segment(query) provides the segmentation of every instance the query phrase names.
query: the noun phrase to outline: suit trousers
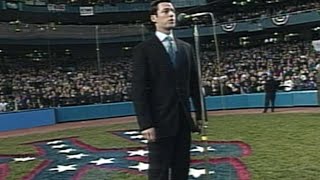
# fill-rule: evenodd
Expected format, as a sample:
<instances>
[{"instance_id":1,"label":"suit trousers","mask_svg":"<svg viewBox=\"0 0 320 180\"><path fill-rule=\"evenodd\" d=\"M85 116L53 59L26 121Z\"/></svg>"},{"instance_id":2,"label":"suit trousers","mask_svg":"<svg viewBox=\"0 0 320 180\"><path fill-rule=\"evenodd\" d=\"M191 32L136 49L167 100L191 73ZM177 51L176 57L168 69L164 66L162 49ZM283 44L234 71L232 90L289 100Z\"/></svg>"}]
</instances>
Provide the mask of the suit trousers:
<instances>
[{"instance_id":1,"label":"suit trousers","mask_svg":"<svg viewBox=\"0 0 320 180\"><path fill-rule=\"evenodd\" d=\"M156 139L156 142L148 143L149 157L149 163L148 180L186 180L188 179L190 159L190 153L191 139L190 126L186 118L182 108L180 108L179 119L179 127L176 135L174 136L167 137Z\"/></svg>"},{"instance_id":2,"label":"suit trousers","mask_svg":"<svg viewBox=\"0 0 320 180\"><path fill-rule=\"evenodd\" d=\"M265 103L264 112L267 112L269 105L270 103L271 105L271 110L273 113L275 104L276 93L272 92L267 92L265 96Z\"/></svg>"}]
</instances>

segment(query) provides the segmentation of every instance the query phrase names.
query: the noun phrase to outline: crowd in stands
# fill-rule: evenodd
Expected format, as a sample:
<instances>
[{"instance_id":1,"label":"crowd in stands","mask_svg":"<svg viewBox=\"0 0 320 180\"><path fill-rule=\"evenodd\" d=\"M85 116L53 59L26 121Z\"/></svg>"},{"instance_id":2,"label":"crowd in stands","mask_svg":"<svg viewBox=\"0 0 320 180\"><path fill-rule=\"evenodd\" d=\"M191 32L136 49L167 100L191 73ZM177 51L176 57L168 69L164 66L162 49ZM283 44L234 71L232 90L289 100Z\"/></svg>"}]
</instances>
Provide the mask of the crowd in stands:
<instances>
[{"instance_id":1,"label":"crowd in stands","mask_svg":"<svg viewBox=\"0 0 320 180\"><path fill-rule=\"evenodd\" d=\"M266 1L258 2L260 1L249 1L244 4L231 4L238 1L221 2L221 4L214 2L212 7L209 0L208 5L208 11L212 10L216 17L218 23L232 22L241 20L245 20L259 18L269 17L308 10L313 9L320 9L320 2L316 0L306 0L302 1L294 0L289 1L281 1L270 3ZM46 4L61 4L84 5L97 5L110 4L114 6L118 3L150 3L152 0L98 0L93 1L85 0L80 1L76 0L72 1L58 0L49 0L43 2ZM24 0L25 3L29 2L28 0Z\"/></svg>"},{"instance_id":2,"label":"crowd in stands","mask_svg":"<svg viewBox=\"0 0 320 180\"><path fill-rule=\"evenodd\" d=\"M149 3L152 1L150 0L75 0L71 1L65 0L47 0L46 3L49 4L64 4L81 5L98 5L109 4L114 6L118 3Z\"/></svg>"},{"instance_id":3,"label":"crowd in stands","mask_svg":"<svg viewBox=\"0 0 320 180\"><path fill-rule=\"evenodd\" d=\"M257 18L272 17L279 15L289 14L291 13L304 11L312 9L319 9L320 7L320 2L316 0L307 0L305 1L285 1L281 3L277 3L267 4L267 3L259 5L251 5L249 4L245 6L238 5L234 5L233 4L232 9L223 9L215 10L215 12L212 12L216 15L217 23L232 22L242 20L253 19Z\"/></svg>"},{"instance_id":4,"label":"crowd in stands","mask_svg":"<svg viewBox=\"0 0 320 180\"><path fill-rule=\"evenodd\" d=\"M13 61L4 65L0 69L0 111L7 111L27 109L81 105L116 102L130 101L132 73L131 75L132 62L130 57L123 57L115 59L103 61L101 65L101 73L100 75L94 60L90 61L78 61L77 66L71 67L65 67L56 65L49 67L46 62L42 64ZM315 67L320 64L320 53L314 52L311 42L302 41L292 43L287 42L267 44L257 47L250 47L225 50L221 52L221 60L217 60L215 52L211 50L205 50L201 56L203 85L207 95L213 96L218 95L225 95L264 92L264 84L266 76L274 76L280 84L279 91L313 90L317 88L315 76L317 72Z\"/></svg>"},{"instance_id":5,"label":"crowd in stands","mask_svg":"<svg viewBox=\"0 0 320 180\"><path fill-rule=\"evenodd\" d=\"M56 67L53 69L46 67L40 67L36 64L30 65L15 63L8 67L7 72L0 74L3 77L0 81L0 103L7 103L7 110L43 108L64 106L81 105L127 101L129 100L130 90L131 85L130 80L131 65L128 59L122 58L102 64L101 69L101 74L98 73L96 66L93 66L94 62L83 62L77 65L77 67Z\"/></svg>"},{"instance_id":6,"label":"crowd in stands","mask_svg":"<svg viewBox=\"0 0 320 180\"><path fill-rule=\"evenodd\" d=\"M255 93L264 92L264 84L267 76L272 76L280 83L279 90L282 91L310 90L317 90L316 79L316 66L320 64L320 54L314 51L310 42L284 43L268 44L259 47L235 49L233 50L223 52L219 63L214 52L207 51L203 55L202 74L204 85L208 95L224 95L250 93ZM220 63L220 66L215 65Z\"/></svg>"}]
</instances>

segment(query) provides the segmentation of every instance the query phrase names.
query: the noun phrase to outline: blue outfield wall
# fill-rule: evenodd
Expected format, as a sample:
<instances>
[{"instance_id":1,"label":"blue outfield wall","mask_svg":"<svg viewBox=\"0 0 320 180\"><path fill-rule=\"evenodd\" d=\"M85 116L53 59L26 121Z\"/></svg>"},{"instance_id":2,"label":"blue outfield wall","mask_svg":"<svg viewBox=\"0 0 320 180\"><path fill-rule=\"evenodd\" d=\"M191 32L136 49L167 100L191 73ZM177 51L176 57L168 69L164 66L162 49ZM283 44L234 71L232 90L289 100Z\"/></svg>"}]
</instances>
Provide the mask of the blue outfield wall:
<instances>
[{"instance_id":1,"label":"blue outfield wall","mask_svg":"<svg viewBox=\"0 0 320 180\"><path fill-rule=\"evenodd\" d=\"M15 112L5 113L0 113L0 132L2 131L6 131L18 129L22 129L35 127L47 125L51 125L56 124L55 111L54 109L43 109L39 110L32 110Z\"/></svg>"},{"instance_id":2,"label":"blue outfield wall","mask_svg":"<svg viewBox=\"0 0 320 180\"><path fill-rule=\"evenodd\" d=\"M131 102L123 102L125 103L121 103L99 104L82 106L64 107L56 109L56 119L58 123L61 122L66 122L84 120L89 120L93 119L106 118L123 116L127 116L134 115L134 110Z\"/></svg>"},{"instance_id":3,"label":"blue outfield wall","mask_svg":"<svg viewBox=\"0 0 320 180\"><path fill-rule=\"evenodd\" d=\"M48 125L52 125L57 123L77 121L97 119L106 118L126 116L134 115L135 113L131 102L125 102L121 103L100 104L80 106L45 109L24 111L5 113L0 113L0 132L5 131L28 128ZM206 104L207 110L235 109L248 108L262 108L264 105L264 101L265 93L258 93L254 94L246 94L223 96L206 97ZM317 97L317 91L297 91L295 92L281 92L277 93L276 104L277 107L313 106L318 106Z\"/></svg>"}]
</instances>

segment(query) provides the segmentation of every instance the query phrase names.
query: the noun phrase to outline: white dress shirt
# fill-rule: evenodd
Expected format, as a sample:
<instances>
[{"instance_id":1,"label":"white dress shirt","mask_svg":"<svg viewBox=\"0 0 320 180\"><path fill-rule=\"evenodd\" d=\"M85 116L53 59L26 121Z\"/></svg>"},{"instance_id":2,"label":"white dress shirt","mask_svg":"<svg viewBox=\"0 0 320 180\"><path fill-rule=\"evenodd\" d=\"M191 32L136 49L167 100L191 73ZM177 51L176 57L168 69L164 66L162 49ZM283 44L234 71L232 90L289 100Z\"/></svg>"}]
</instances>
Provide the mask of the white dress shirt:
<instances>
[{"instance_id":1,"label":"white dress shirt","mask_svg":"<svg viewBox=\"0 0 320 180\"><path fill-rule=\"evenodd\" d=\"M175 41L174 42L174 37L172 33L172 32L168 35L164 33L158 31L157 30L155 34L162 43L168 53L169 49L168 51L169 44L168 44L169 42L165 40L167 36L170 36L173 40L173 48L175 52L177 51L177 47Z\"/></svg>"}]
</instances>

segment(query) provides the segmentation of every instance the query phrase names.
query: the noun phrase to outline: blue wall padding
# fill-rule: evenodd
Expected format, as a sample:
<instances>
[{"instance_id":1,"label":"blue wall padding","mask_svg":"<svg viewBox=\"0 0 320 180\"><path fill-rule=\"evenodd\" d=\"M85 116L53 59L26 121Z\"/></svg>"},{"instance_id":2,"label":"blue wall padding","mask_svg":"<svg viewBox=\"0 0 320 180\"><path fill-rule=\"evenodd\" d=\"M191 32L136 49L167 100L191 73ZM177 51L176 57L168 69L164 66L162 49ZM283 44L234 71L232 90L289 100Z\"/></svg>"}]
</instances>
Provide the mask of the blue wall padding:
<instances>
[{"instance_id":1,"label":"blue wall padding","mask_svg":"<svg viewBox=\"0 0 320 180\"><path fill-rule=\"evenodd\" d=\"M124 102L120 103L100 104L58 108L34 110L14 112L4 113L0 113L0 132L5 131L35 127L47 125L51 125L56 123L77 121L107 118L114 117L129 116L135 114L132 102ZM255 94L246 94L223 96L206 97L206 104L207 110L211 110L251 108L262 108L264 104L265 93L257 93ZM296 91L294 92L285 92L277 93L276 106L281 107L308 106L318 106L317 97L317 91Z\"/></svg>"},{"instance_id":2,"label":"blue wall padding","mask_svg":"<svg viewBox=\"0 0 320 180\"><path fill-rule=\"evenodd\" d=\"M300 92L296 92L293 97L293 104L296 106L307 106L318 105L317 98L317 92L313 93L306 91L307 92L303 91L302 91Z\"/></svg>"},{"instance_id":3,"label":"blue wall padding","mask_svg":"<svg viewBox=\"0 0 320 180\"><path fill-rule=\"evenodd\" d=\"M56 121L59 122L65 122L83 120L97 119L102 118L106 118L124 116L134 115L134 112L133 107L131 102L126 102L122 103L102 104L79 106L57 108L56 113Z\"/></svg>"},{"instance_id":4,"label":"blue wall padding","mask_svg":"<svg viewBox=\"0 0 320 180\"><path fill-rule=\"evenodd\" d=\"M40 110L35 110L23 111L7 113L1 113L0 116L0 131L7 131L12 130L29 128L41 126L50 125L56 124L55 117L54 109L42 109Z\"/></svg>"}]
</instances>

